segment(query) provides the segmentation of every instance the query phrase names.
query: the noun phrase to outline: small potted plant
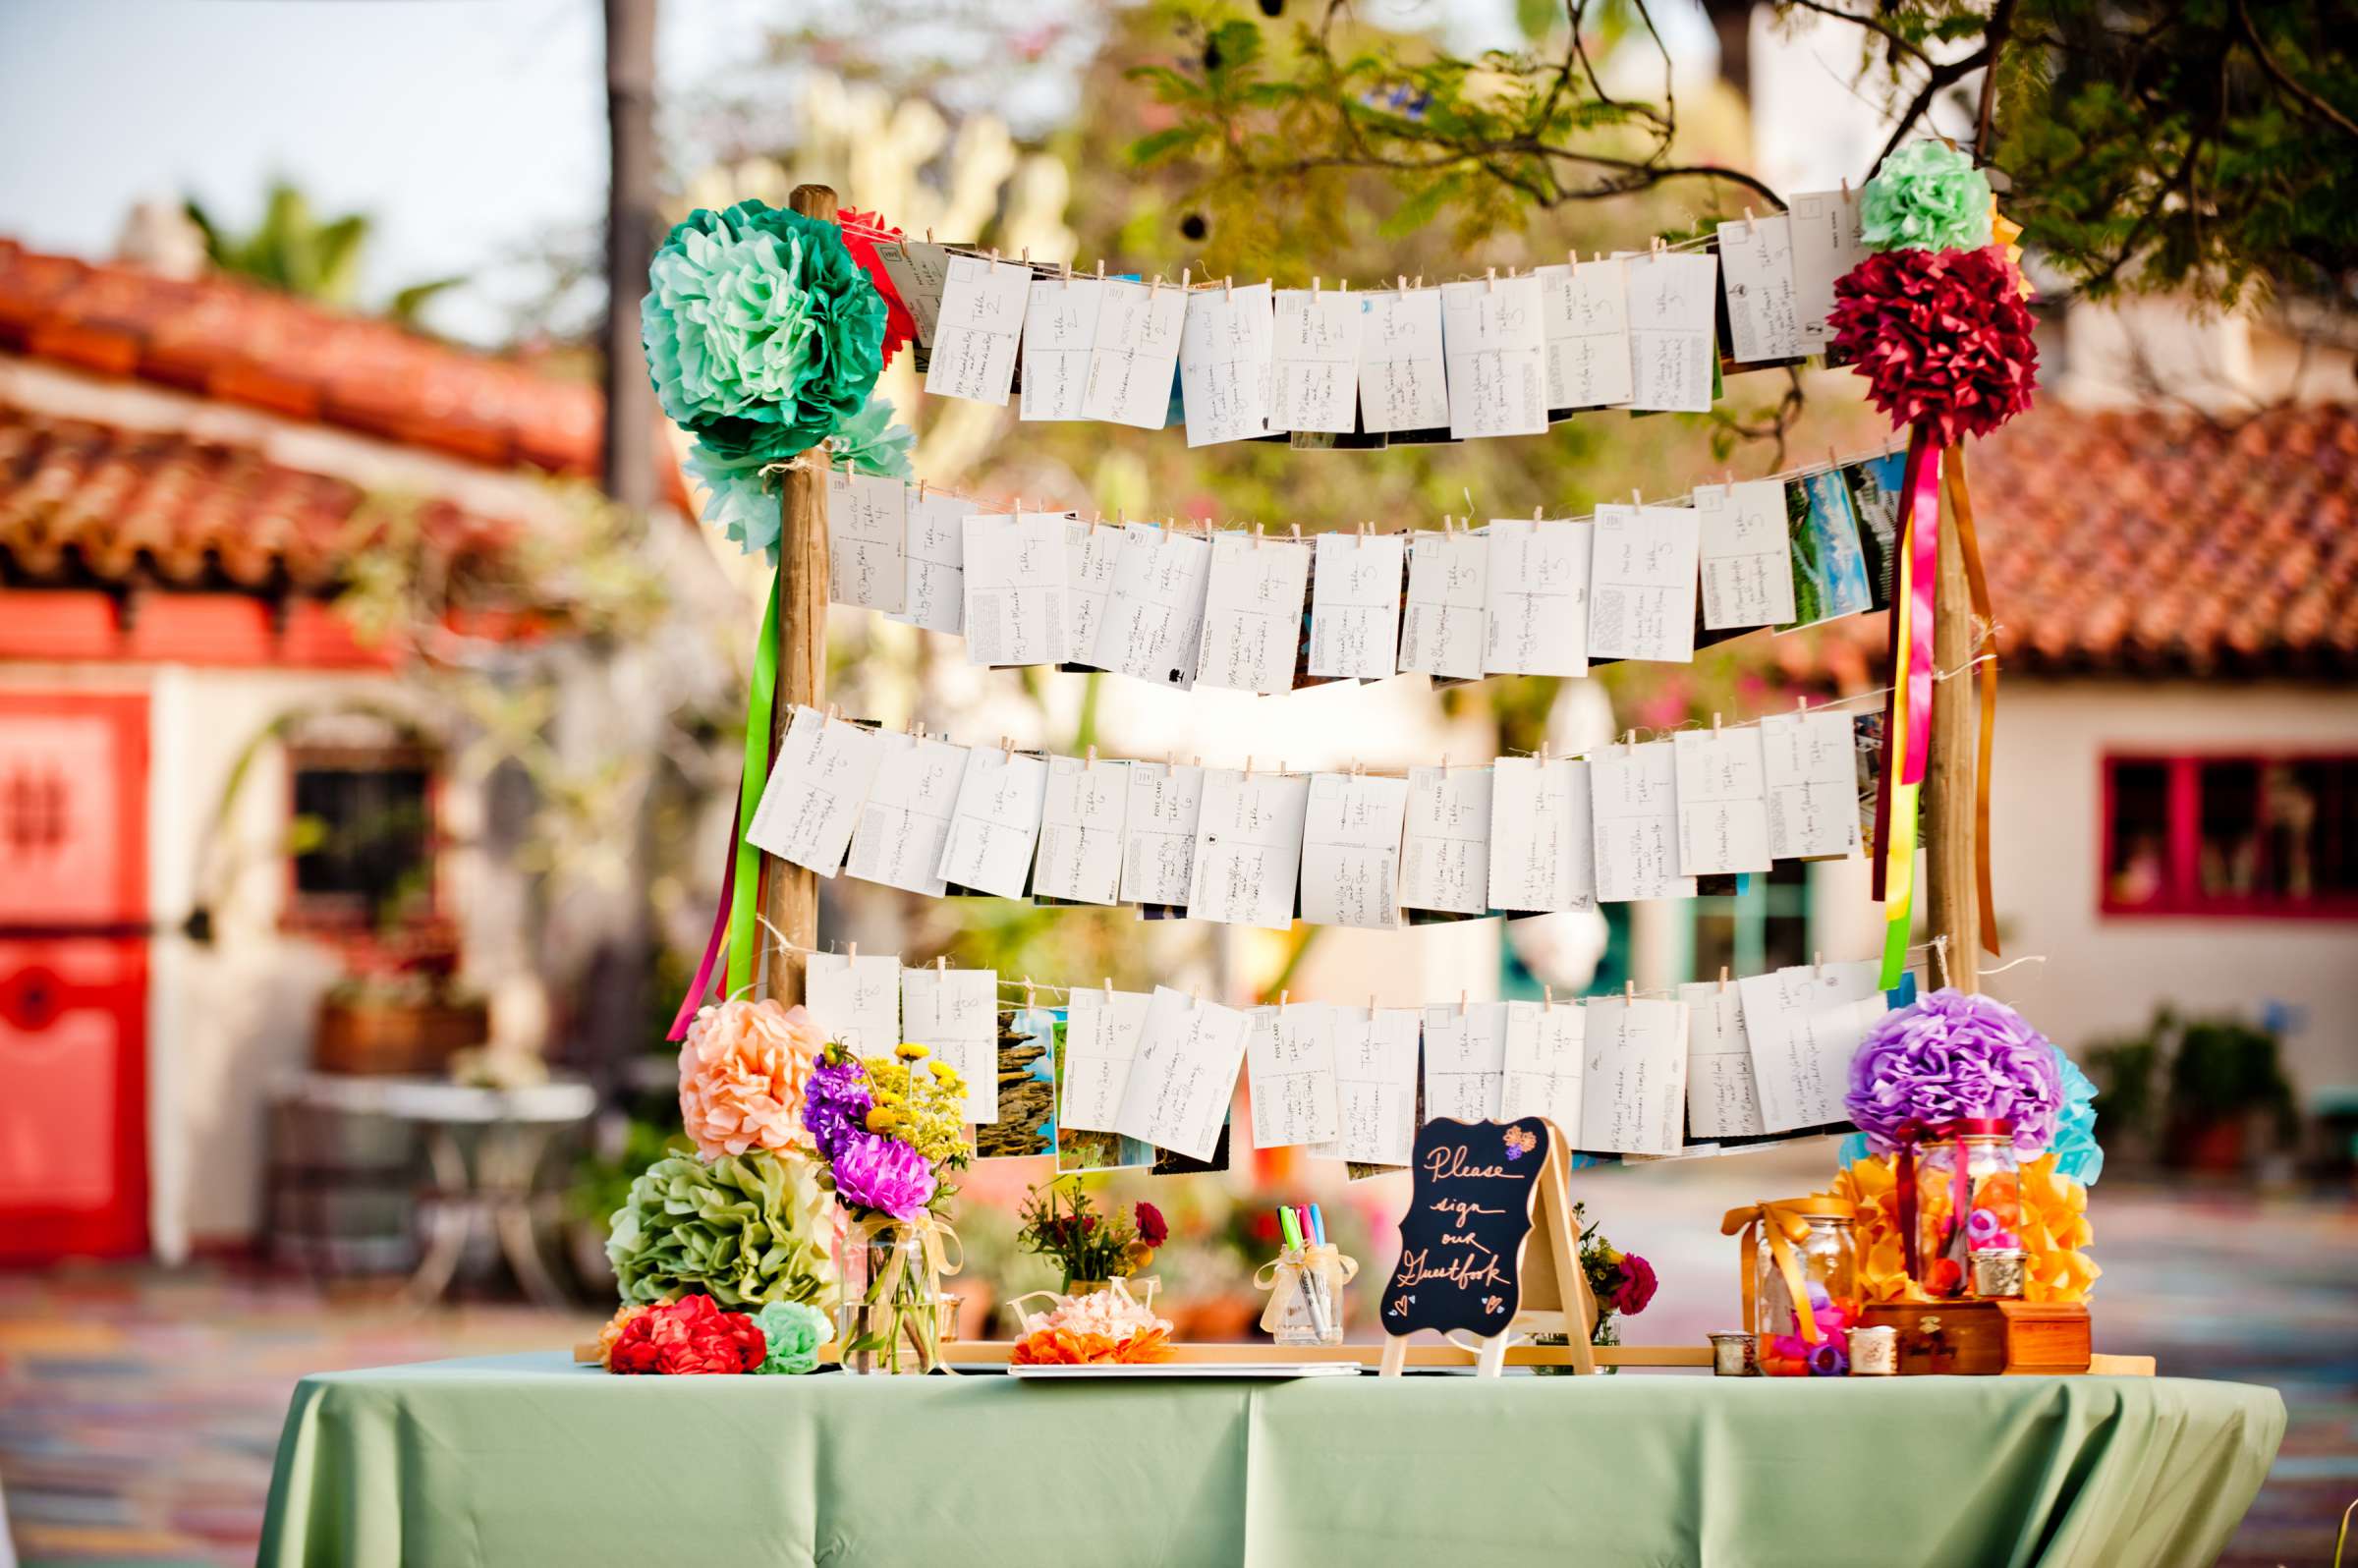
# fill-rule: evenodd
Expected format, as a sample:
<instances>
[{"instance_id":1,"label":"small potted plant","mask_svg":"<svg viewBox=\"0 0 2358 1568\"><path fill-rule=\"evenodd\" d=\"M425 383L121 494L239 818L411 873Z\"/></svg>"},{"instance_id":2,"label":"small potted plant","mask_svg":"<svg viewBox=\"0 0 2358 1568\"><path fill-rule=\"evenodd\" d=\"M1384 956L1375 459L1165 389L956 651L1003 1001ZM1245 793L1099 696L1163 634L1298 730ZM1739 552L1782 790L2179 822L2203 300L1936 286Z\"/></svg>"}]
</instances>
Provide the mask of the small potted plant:
<instances>
[{"instance_id":1,"label":"small potted plant","mask_svg":"<svg viewBox=\"0 0 2358 1568\"><path fill-rule=\"evenodd\" d=\"M1022 1210L1018 1241L1024 1249L1054 1261L1063 1275L1062 1294L1078 1297L1105 1287L1113 1279L1131 1279L1151 1262L1155 1252L1168 1238L1168 1226L1158 1208L1141 1200L1125 1214L1118 1210L1102 1213L1077 1183L1068 1193L1059 1193L1060 1181L1051 1181L1032 1191Z\"/></svg>"}]
</instances>

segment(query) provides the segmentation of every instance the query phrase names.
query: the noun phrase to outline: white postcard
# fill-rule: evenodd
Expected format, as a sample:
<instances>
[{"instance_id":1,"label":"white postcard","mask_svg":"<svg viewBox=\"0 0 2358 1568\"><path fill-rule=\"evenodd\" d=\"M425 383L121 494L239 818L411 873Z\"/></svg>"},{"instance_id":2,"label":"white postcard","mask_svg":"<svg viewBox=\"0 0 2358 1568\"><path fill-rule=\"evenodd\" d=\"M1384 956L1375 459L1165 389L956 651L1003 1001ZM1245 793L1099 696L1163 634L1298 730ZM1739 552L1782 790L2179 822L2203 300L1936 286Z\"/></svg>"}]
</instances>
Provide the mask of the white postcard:
<instances>
[{"instance_id":1,"label":"white postcard","mask_svg":"<svg viewBox=\"0 0 2358 1568\"><path fill-rule=\"evenodd\" d=\"M1405 908L1472 915L1488 914L1488 875L1493 780L1489 767L1441 767L1412 768L1403 846L1401 899Z\"/></svg>"},{"instance_id":2,"label":"white postcard","mask_svg":"<svg viewBox=\"0 0 2358 1568\"><path fill-rule=\"evenodd\" d=\"M1542 519L1493 519L1486 532L1488 542L1484 671L1488 674L1581 676L1587 673L1590 578L1595 531L1592 523Z\"/></svg>"},{"instance_id":3,"label":"white postcard","mask_svg":"<svg viewBox=\"0 0 2358 1568\"><path fill-rule=\"evenodd\" d=\"M1067 515L1026 512L1016 516L973 514L964 519L965 634L968 663L997 667L1055 664L1066 654Z\"/></svg>"},{"instance_id":4,"label":"white postcard","mask_svg":"<svg viewBox=\"0 0 2358 1568\"><path fill-rule=\"evenodd\" d=\"M1628 257L1625 262L1633 364L1633 389L1630 405L1633 409L1708 413L1711 406L1715 364L1716 258L1708 253L1664 252Z\"/></svg>"},{"instance_id":5,"label":"white postcard","mask_svg":"<svg viewBox=\"0 0 2358 1568\"><path fill-rule=\"evenodd\" d=\"M1569 758L1545 761L1526 756L1501 756L1494 762L1488 901L1490 908L1511 913L1561 912L1594 909L1596 900L1589 763Z\"/></svg>"},{"instance_id":6,"label":"white postcard","mask_svg":"<svg viewBox=\"0 0 2358 1568\"><path fill-rule=\"evenodd\" d=\"M1541 281L1534 275L1447 283L1440 288L1451 434L1455 439L1544 433L1547 427L1546 374Z\"/></svg>"},{"instance_id":7,"label":"white postcard","mask_svg":"<svg viewBox=\"0 0 2358 1568\"><path fill-rule=\"evenodd\" d=\"M1190 918L1282 930L1291 927L1302 852L1310 777L1212 768L1205 772L1187 905Z\"/></svg>"},{"instance_id":8,"label":"white postcard","mask_svg":"<svg viewBox=\"0 0 2358 1568\"><path fill-rule=\"evenodd\" d=\"M853 877L935 897L943 896L947 886L936 873L968 756L968 749L945 740L886 731L878 734L880 758L851 841L848 870Z\"/></svg>"},{"instance_id":9,"label":"white postcard","mask_svg":"<svg viewBox=\"0 0 2358 1568\"><path fill-rule=\"evenodd\" d=\"M1359 368L1359 398L1365 429L1372 433L1441 428L1449 422L1449 403L1443 349L1440 297L1438 290L1415 289L1360 295L1361 322Z\"/></svg>"},{"instance_id":10,"label":"white postcard","mask_svg":"<svg viewBox=\"0 0 2358 1568\"><path fill-rule=\"evenodd\" d=\"M1698 528L1705 628L1712 630L1790 624L1796 617L1788 540L1784 484L1778 479L1697 486L1692 495Z\"/></svg>"},{"instance_id":11,"label":"white postcard","mask_svg":"<svg viewBox=\"0 0 2358 1568\"><path fill-rule=\"evenodd\" d=\"M1311 546L1300 541L1263 539L1261 535L1230 532L1214 537L1204 613L1197 684L1207 687L1278 696L1292 690L1311 563Z\"/></svg>"},{"instance_id":12,"label":"white postcard","mask_svg":"<svg viewBox=\"0 0 2358 1568\"><path fill-rule=\"evenodd\" d=\"M1791 206L1791 259L1795 288L1795 312L1805 352L1822 353L1830 345L1832 335L1827 320L1835 302L1835 284L1868 254L1861 232L1861 208L1859 193L1844 191L1795 195Z\"/></svg>"},{"instance_id":13,"label":"white postcard","mask_svg":"<svg viewBox=\"0 0 2358 1568\"><path fill-rule=\"evenodd\" d=\"M1683 1148L1687 1050L1687 1008L1676 1000L1607 997L1588 1000L1579 1148L1585 1151L1664 1155L1677 1153Z\"/></svg>"},{"instance_id":14,"label":"white postcard","mask_svg":"<svg viewBox=\"0 0 2358 1568\"><path fill-rule=\"evenodd\" d=\"M1400 534L1360 534L1340 532L1317 534L1308 674L1314 677L1380 681L1398 672L1398 644L1407 540Z\"/></svg>"},{"instance_id":15,"label":"white postcard","mask_svg":"<svg viewBox=\"0 0 2358 1568\"><path fill-rule=\"evenodd\" d=\"M1100 305L1101 284L1095 277L1036 278L1030 283L1021 351L1023 370L1020 415L1022 421L1081 420Z\"/></svg>"},{"instance_id":16,"label":"white postcard","mask_svg":"<svg viewBox=\"0 0 2358 1568\"><path fill-rule=\"evenodd\" d=\"M1107 278L1101 286L1099 314L1093 344L1084 414L1089 419L1159 430L1167 420L1187 305L1187 292L1175 287Z\"/></svg>"},{"instance_id":17,"label":"white postcard","mask_svg":"<svg viewBox=\"0 0 2358 1568\"><path fill-rule=\"evenodd\" d=\"M1633 397L1633 370L1625 262L1617 258L1600 258L1587 263L1540 266L1537 271L1542 287L1547 361L1547 401L1551 411L1623 406Z\"/></svg>"},{"instance_id":18,"label":"white postcard","mask_svg":"<svg viewBox=\"0 0 2358 1568\"><path fill-rule=\"evenodd\" d=\"M1679 859L1675 757L1671 742L1659 742L1606 749L1590 756L1597 896L1605 903L1696 895L1695 879L1683 873Z\"/></svg>"},{"instance_id":19,"label":"white postcard","mask_svg":"<svg viewBox=\"0 0 2358 1568\"><path fill-rule=\"evenodd\" d=\"M1744 1028L1741 993L1726 981L1681 983L1676 995L1689 1008L1688 1093L1688 1128L1695 1137L1707 1139L1762 1136L1766 1131L1755 1086L1750 1041Z\"/></svg>"},{"instance_id":20,"label":"white postcard","mask_svg":"<svg viewBox=\"0 0 2358 1568\"><path fill-rule=\"evenodd\" d=\"M1506 1037L1499 1120L1511 1120L1535 1114L1552 1122L1567 1148L1576 1147L1581 1128L1583 1058L1587 1013L1584 1006L1512 1000L1506 1004Z\"/></svg>"},{"instance_id":21,"label":"white postcard","mask_svg":"<svg viewBox=\"0 0 2358 1568\"><path fill-rule=\"evenodd\" d=\"M1503 1089L1506 1037L1506 1004L1500 1002L1431 1004L1423 1010L1425 1121L1451 1119L1470 1122L1496 1118Z\"/></svg>"},{"instance_id":22,"label":"white postcard","mask_svg":"<svg viewBox=\"0 0 2358 1568\"><path fill-rule=\"evenodd\" d=\"M1274 298L1275 331L1272 431L1352 432L1356 427L1361 312L1359 301L1344 291L1277 290Z\"/></svg>"},{"instance_id":23,"label":"white postcard","mask_svg":"<svg viewBox=\"0 0 2358 1568\"><path fill-rule=\"evenodd\" d=\"M1312 1147L1313 1156L1404 1167L1413 1157L1419 1067L1420 1018L1416 1008L1335 1008L1335 1055L1340 1128L1336 1140Z\"/></svg>"},{"instance_id":24,"label":"white postcard","mask_svg":"<svg viewBox=\"0 0 2358 1568\"><path fill-rule=\"evenodd\" d=\"M1249 1012L1195 998L1171 987L1156 986L1150 1005L1146 1029L1131 1064L1114 1131L1200 1161L1211 1157L1228 1111L1252 1021Z\"/></svg>"},{"instance_id":25,"label":"white postcard","mask_svg":"<svg viewBox=\"0 0 2358 1568\"><path fill-rule=\"evenodd\" d=\"M1670 662L1692 662L1700 541L1696 511L1687 507L1607 504L1597 507L1591 579L1588 651L1590 658L1621 658Z\"/></svg>"},{"instance_id":26,"label":"white postcard","mask_svg":"<svg viewBox=\"0 0 2358 1568\"><path fill-rule=\"evenodd\" d=\"M1269 433L1275 338L1270 286L1264 282L1238 287L1226 285L1197 290L1189 295L1180 350L1182 398L1189 447L1256 438Z\"/></svg>"},{"instance_id":27,"label":"white postcard","mask_svg":"<svg viewBox=\"0 0 2358 1568\"><path fill-rule=\"evenodd\" d=\"M1113 1132L1133 1059L1144 1035L1151 998L1150 994L1076 986L1069 997L1065 1049L1063 1095L1058 1127L1075 1131Z\"/></svg>"},{"instance_id":28,"label":"white postcard","mask_svg":"<svg viewBox=\"0 0 2358 1568\"><path fill-rule=\"evenodd\" d=\"M951 885L1006 898L1024 897L1039 830L1047 773L1047 762L1039 756L987 746L971 750L936 872Z\"/></svg>"},{"instance_id":29,"label":"white postcard","mask_svg":"<svg viewBox=\"0 0 2358 1568\"><path fill-rule=\"evenodd\" d=\"M1135 761L1130 763L1121 898L1127 904L1185 907L1189 896L1197 835L1207 774L1202 766Z\"/></svg>"},{"instance_id":30,"label":"white postcard","mask_svg":"<svg viewBox=\"0 0 2358 1568\"><path fill-rule=\"evenodd\" d=\"M965 622L964 545L966 520L980 510L972 500L915 489L909 494L907 541L904 558L904 609L889 618L929 631L955 635L963 633Z\"/></svg>"},{"instance_id":31,"label":"white postcard","mask_svg":"<svg viewBox=\"0 0 2358 1568\"><path fill-rule=\"evenodd\" d=\"M1187 691L1195 683L1213 548L1204 535L1134 522L1122 530L1110 594L1097 631L1092 665L1169 688Z\"/></svg>"},{"instance_id":32,"label":"white postcard","mask_svg":"<svg viewBox=\"0 0 2358 1568\"><path fill-rule=\"evenodd\" d=\"M1730 326L1729 354L1737 364L1770 363L1799 358L1807 352L1798 314L1791 219L1781 214L1720 223L1717 227L1720 265Z\"/></svg>"},{"instance_id":33,"label":"white postcard","mask_svg":"<svg viewBox=\"0 0 2358 1568\"><path fill-rule=\"evenodd\" d=\"M978 1125L999 1121L997 1053L998 1026L996 972L984 970L959 970L936 966L901 970L902 1039L927 1046L935 1057L958 1070L967 1092L964 1120Z\"/></svg>"},{"instance_id":34,"label":"white postcard","mask_svg":"<svg viewBox=\"0 0 2358 1568\"><path fill-rule=\"evenodd\" d=\"M1409 786L1405 779L1361 774L1323 773L1313 775L1307 810L1301 874L1302 919L1312 924L1388 929L1401 925L1399 882L1402 844Z\"/></svg>"},{"instance_id":35,"label":"white postcard","mask_svg":"<svg viewBox=\"0 0 2358 1568\"><path fill-rule=\"evenodd\" d=\"M1868 960L1787 968L1767 976L1741 978L1738 984L1764 1129L1772 1133L1845 1122L1851 1059L1869 1029L1888 1008L1879 984L1880 964Z\"/></svg>"},{"instance_id":36,"label":"white postcard","mask_svg":"<svg viewBox=\"0 0 2358 1568\"><path fill-rule=\"evenodd\" d=\"M1680 731L1673 736L1680 841L1679 866L1683 874L1765 873L1771 868L1768 799L1761 731L1745 728Z\"/></svg>"},{"instance_id":37,"label":"white postcard","mask_svg":"<svg viewBox=\"0 0 2358 1568\"><path fill-rule=\"evenodd\" d=\"M1481 678L1487 642L1487 611L1489 548L1487 536L1470 530L1417 532L1411 535L1407 602L1401 631L1399 672L1423 672L1441 679L1472 680Z\"/></svg>"},{"instance_id":38,"label":"white postcard","mask_svg":"<svg viewBox=\"0 0 2358 1568\"><path fill-rule=\"evenodd\" d=\"M1338 1136L1339 1104L1335 1066L1336 1009L1320 1001L1255 1008L1246 1056L1255 1148L1327 1143Z\"/></svg>"},{"instance_id":39,"label":"white postcard","mask_svg":"<svg viewBox=\"0 0 2358 1568\"><path fill-rule=\"evenodd\" d=\"M1769 805L1769 850L1773 859L1840 859L1860 852L1861 840L1853 726L1846 712L1821 711L1765 714L1760 725Z\"/></svg>"},{"instance_id":40,"label":"white postcard","mask_svg":"<svg viewBox=\"0 0 2358 1568\"><path fill-rule=\"evenodd\" d=\"M1109 906L1119 901L1129 782L1127 761L1060 756L1050 757L1034 880L1036 896Z\"/></svg>"},{"instance_id":41,"label":"white postcard","mask_svg":"<svg viewBox=\"0 0 2358 1568\"><path fill-rule=\"evenodd\" d=\"M863 1055L887 1053L902 1040L900 1010L900 960L891 955L854 956L831 953L814 953L807 956L803 1004L825 1037Z\"/></svg>"},{"instance_id":42,"label":"white postcard","mask_svg":"<svg viewBox=\"0 0 2358 1568\"><path fill-rule=\"evenodd\" d=\"M745 837L760 849L831 879L841 868L854 828L883 756L878 732L806 707L796 707Z\"/></svg>"},{"instance_id":43,"label":"white postcard","mask_svg":"<svg viewBox=\"0 0 2358 1568\"><path fill-rule=\"evenodd\" d=\"M1029 267L955 253L949 257L926 382L926 393L1005 406L1009 399L1032 279Z\"/></svg>"}]
</instances>

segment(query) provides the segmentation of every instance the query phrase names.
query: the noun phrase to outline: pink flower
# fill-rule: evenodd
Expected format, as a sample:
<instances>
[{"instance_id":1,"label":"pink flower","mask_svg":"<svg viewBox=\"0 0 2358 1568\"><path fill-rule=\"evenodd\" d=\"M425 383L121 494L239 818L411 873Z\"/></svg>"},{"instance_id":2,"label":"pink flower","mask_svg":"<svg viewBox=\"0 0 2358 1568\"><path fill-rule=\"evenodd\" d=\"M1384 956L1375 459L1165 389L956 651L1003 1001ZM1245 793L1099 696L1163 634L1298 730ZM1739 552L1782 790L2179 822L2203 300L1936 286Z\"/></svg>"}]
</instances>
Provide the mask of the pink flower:
<instances>
[{"instance_id":1,"label":"pink flower","mask_svg":"<svg viewBox=\"0 0 2358 1568\"><path fill-rule=\"evenodd\" d=\"M771 998L757 1002L729 1001L702 1009L690 1027L680 1054L680 1103L686 1131L703 1158L742 1154L755 1148L783 1152L801 1136L800 1116L806 1090L825 1040L802 1006L788 1010Z\"/></svg>"},{"instance_id":2,"label":"pink flower","mask_svg":"<svg viewBox=\"0 0 2358 1568\"><path fill-rule=\"evenodd\" d=\"M1624 1254L1620 1264L1621 1281L1614 1291L1609 1305L1622 1316L1633 1316L1644 1311L1655 1295L1657 1283L1655 1271L1646 1260L1636 1254Z\"/></svg>"}]
</instances>

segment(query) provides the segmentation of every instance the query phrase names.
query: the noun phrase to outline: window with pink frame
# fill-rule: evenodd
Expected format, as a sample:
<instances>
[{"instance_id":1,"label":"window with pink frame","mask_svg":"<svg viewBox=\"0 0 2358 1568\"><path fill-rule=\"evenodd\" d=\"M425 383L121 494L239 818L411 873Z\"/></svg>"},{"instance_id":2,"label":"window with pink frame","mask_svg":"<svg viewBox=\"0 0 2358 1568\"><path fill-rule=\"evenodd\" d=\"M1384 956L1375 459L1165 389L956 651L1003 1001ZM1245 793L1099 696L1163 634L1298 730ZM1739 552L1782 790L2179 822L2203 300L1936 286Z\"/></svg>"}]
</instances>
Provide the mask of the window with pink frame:
<instances>
[{"instance_id":1,"label":"window with pink frame","mask_svg":"<svg viewBox=\"0 0 2358 1568\"><path fill-rule=\"evenodd\" d=\"M2358 919L2358 754L2302 753L2163 755L2123 753L2105 756L2102 908L2107 915Z\"/></svg>"}]
</instances>

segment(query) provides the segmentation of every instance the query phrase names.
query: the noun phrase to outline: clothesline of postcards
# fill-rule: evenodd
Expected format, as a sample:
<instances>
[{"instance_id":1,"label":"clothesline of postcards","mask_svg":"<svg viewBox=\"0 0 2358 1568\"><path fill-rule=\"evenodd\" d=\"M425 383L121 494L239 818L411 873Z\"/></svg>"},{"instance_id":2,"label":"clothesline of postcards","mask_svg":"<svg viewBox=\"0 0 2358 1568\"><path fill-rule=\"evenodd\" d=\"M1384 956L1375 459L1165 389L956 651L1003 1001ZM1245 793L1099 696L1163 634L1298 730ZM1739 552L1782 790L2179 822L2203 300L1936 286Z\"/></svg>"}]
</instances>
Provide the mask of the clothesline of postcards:
<instances>
[{"instance_id":1,"label":"clothesline of postcards","mask_svg":"<svg viewBox=\"0 0 2358 1568\"><path fill-rule=\"evenodd\" d=\"M1153 429L1183 421L1191 447L1239 440L1282 440L1301 447L1351 448L1538 433L1578 411L1708 412L1723 370L1777 366L1826 352L1835 283L1864 256L1857 195L1846 190L1798 196L1789 211L1723 222L1701 240L1505 270L1428 286L1403 275L1376 289L1275 288L1275 283L1108 274L1101 259L1093 273L858 227L911 315L927 392L1005 406L1020 385L1024 420L1098 420Z\"/></svg>"},{"instance_id":2,"label":"clothesline of postcards","mask_svg":"<svg viewBox=\"0 0 2358 1568\"><path fill-rule=\"evenodd\" d=\"M825 1034L867 1054L914 1041L960 1071L977 1150L985 1157L1056 1154L1063 1169L1151 1164L1171 1153L1197 1163L1220 1158L1238 1073L1246 1074L1254 1148L1306 1147L1310 1154L1376 1165L1403 1165L1421 1122L1549 1116L1587 1155L1632 1159L1686 1157L1849 1130L1842 1099L1850 1057L1874 1020L1914 994L1913 975L1895 994L1877 988L1878 963L1814 961L1763 975L1570 1000L1446 1001L1403 1008L1280 998L1272 1005L1234 1008L1165 984L1149 991L1002 982L995 971L902 965L895 956L822 952L786 943L805 956L805 1004ZM1061 993L1061 1006L1039 1007L1038 990Z\"/></svg>"},{"instance_id":3,"label":"clothesline of postcards","mask_svg":"<svg viewBox=\"0 0 2358 1568\"><path fill-rule=\"evenodd\" d=\"M1294 922L1369 928L1588 910L1599 904L1734 891L1739 877L1769 872L1777 862L1856 858L1873 838L1882 715L1841 709L1885 695L1867 692L1834 703L1619 743L1572 755L1505 755L1486 763L1293 771L1246 757L1242 768L1099 756L1054 756L1011 744L963 745L918 726L902 732L797 705L745 837L757 848L830 879L838 874L930 896L992 896L1045 905L1135 906L1146 919L1191 919L1286 930Z\"/></svg>"},{"instance_id":4,"label":"clothesline of postcards","mask_svg":"<svg viewBox=\"0 0 2358 1568\"><path fill-rule=\"evenodd\" d=\"M1580 676L1606 659L1691 662L1697 648L1764 627L1786 630L1887 607L1905 455L1887 451L1693 489L1684 501L1605 503L1586 517L1443 519L1441 529L1377 532L1372 524L1310 534L1096 517L827 467L831 601L964 639L972 664L1106 670L1179 690L1202 686L1275 694L1337 680L1373 681L1419 671L1447 682L1499 674Z\"/></svg>"}]
</instances>

